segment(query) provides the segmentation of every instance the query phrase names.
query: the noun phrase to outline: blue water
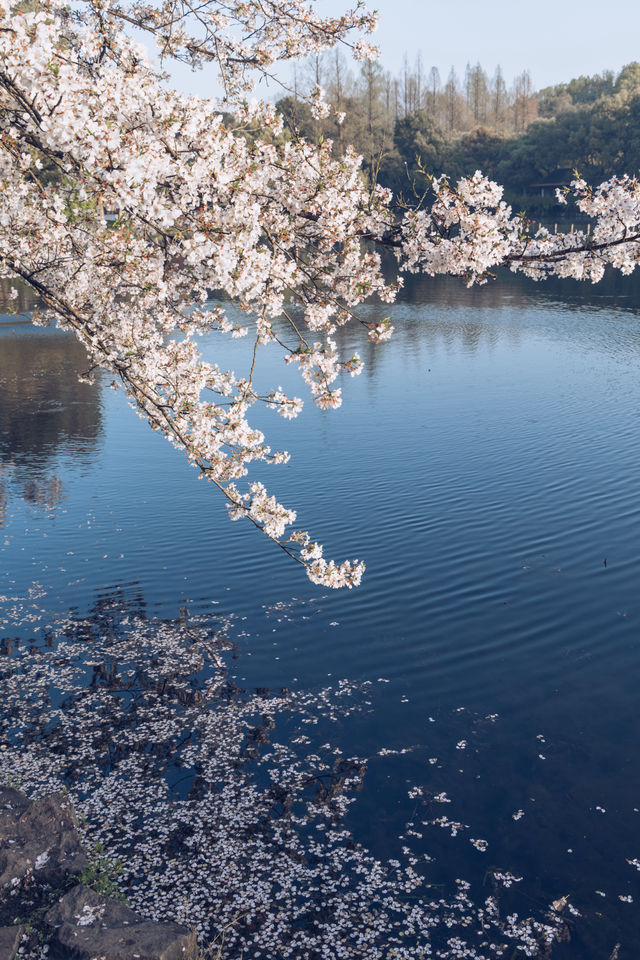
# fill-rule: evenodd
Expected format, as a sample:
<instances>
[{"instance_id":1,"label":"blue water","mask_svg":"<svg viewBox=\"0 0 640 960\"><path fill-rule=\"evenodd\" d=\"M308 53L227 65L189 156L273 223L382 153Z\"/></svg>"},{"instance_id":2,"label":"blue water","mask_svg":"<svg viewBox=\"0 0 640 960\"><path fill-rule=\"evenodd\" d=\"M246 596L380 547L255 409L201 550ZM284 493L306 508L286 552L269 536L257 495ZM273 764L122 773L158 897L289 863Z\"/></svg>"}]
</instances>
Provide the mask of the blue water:
<instances>
[{"instance_id":1,"label":"blue water","mask_svg":"<svg viewBox=\"0 0 640 960\"><path fill-rule=\"evenodd\" d=\"M626 861L640 856L640 786L638 683L640 667L640 295L633 282L591 288L565 282L543 287L509 277L471 292L453 280L411 280L391 313L396 332L390 343L371 348L358 325L341 332L341 344L360 351L368 366L360 377L344 381L342 410L321 413L308 402L300 419L287 423L268 410L254 416L273 446L291 451L292 463L256 473L334 558L357 557L368 565L361 588L332 594L311 585L297 568L245 523L231 524L219 498L162 438L152 433L104 380L91 387L75 382L86 361L70 337L3 317L0 328L0 594L24 595L34 580L43 585L51 611L85 610L117 588L143 598L149 613L175 618L181 609L233 615L237 628L237 680L245 686L317 688L331 678L389 680L376 686L375 709L344 728L343 741L352 752L371 757L365 788L349 816L355 835L378 854L392 856L409 809L404 783L410 779L457 794L456 814L490 842L486 855L461 842L442 850L449 872L501 864L526 874L541 904L569 894L583 916L557 956L605 960L620 941L620 960L637 957L640 873ZM268 347L259 361L263 382L305 395L296 373L282 364L278 348ZM247 344L209 338L204 351L239 371L249 362ZM378 757L378 750L416 747L403 757ZM480 727L467 718L495 714L499 718ZM390 312L374 306L364 310L368 319ZM438 852L440 836L429 836L428 849ZM470 743L466 752L454 748L463 737ZM9 618L0 635L16 633Z\"/></svg>"}]
</instances>

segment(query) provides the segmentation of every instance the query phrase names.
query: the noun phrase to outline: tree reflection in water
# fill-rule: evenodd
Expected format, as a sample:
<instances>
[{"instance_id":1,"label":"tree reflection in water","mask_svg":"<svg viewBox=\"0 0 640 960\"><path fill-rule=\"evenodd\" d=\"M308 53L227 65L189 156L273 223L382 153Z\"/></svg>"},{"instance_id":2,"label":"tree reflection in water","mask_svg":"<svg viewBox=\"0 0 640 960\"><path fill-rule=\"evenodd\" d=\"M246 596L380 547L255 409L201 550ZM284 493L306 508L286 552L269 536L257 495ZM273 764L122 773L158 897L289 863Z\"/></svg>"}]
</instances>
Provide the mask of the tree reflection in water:
<instances>
[{"instance_id":1,"label":"tree reflection in water","mask_svg":"<svg viewBox=\"0 0 640 960\"><path fill-rule=\"evenodd\" d=\"M21 470L14 474L11 469L5 469L3 474L0 465L0 527L8 516L9 504L12 498L21 500L33 507L41 510L49 515L53 514L64 498L64 487L60 477L54 473L47 475L20 479Z\"/></svg>"},{"instance_id":2,"label":"tree reflection in water","mask_svg":"<svg viewBox=\"0 0 640 960\"><path fill-rule=\"evenodd\" d=\"M367 769L362 758L344 756L331 740L336 723L371 706L371 685L341 682L316 692L245 690L237 686L228 673L231 620L182 617L175 621L150 619L141 598L132 599L117 591L100 599L88 617L66 616L45 628L42 639L4 645L0 676L5 706L0 732L6 747L0 754L0 781L15 781L31 796L68 788L81 818L87 845L103 844L107 857L125 864L117 881L131 905L156 918L174 918L196 925L205 942L217 938L222 957L363 958L546 956L552 943L567 936L567 922L551 908L535 917L520 917L515 909L520 885L512 874L499 874L476 902L470 884L459 878L447 894L441 885L430 886L425 861L405 846L399 858L383 862L355 841L345 821ZM24 619L31 622L37 593L23 604Z\"/></svg>"}]
</instances>

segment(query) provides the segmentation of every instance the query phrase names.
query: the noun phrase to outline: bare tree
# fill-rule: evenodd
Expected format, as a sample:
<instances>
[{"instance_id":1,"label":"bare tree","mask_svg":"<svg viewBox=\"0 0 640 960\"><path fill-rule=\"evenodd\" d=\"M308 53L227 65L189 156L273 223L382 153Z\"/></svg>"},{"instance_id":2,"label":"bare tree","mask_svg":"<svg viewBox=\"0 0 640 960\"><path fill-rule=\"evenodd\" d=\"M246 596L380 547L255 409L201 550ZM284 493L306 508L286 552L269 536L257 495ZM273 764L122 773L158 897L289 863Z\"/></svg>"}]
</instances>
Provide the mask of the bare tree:
<instances>
[{"instance_id":1,"label":"bare tree","mask_svg":"<svg viewBox=\"0 0 640 960\"><path fill-rule=\"evenodd\" d=\"M488 108L489 91L486 73L478 62L475 66L467 65L465 77L465 91L468 110L473 123L476 127L486 123Z\"/></svg>"},{"instance_id":2,"label":"bare tree","mask_svg":"<svg viewBox=\"0 0 640 960\"><path fill-rule=\"evenodd\" d=\"M423 84L422 61L420 52L418 52L416 60L414 79L415 95L415 105L414 109L418 110L422 109L423 92L424 82Z\"/></svg>"},{"instance_id":3,"label":"bare tree","mask_svg":"<svg viewBox=\"0 0 640 960\"><path fill-rule=\"evenodd\" d=\"M438 67L432 66L428 75L428 82L425 99L425 109L430 116L435 119L438 112L438 100L441 89L441 81Z\"/></svg>"},{"instance_id":4,"label":"bare tree","mask_svg":"<svg viewBox=\"0 0 640 960\"><path fill-rule=\"evenodd\" d=\"M501 129L505 124L508 104L508 92L500 64L498 65L491 83L490 92L490 96L491 126L497 130Z\"/></svg>"},{"instance_id":5,"label":"bare tree","mask_svg":"<svg viewBox=\"0 0 640 960\"><path fill-rule=\"evenodd\" d=\"M328 96L337 114L341 115L346 113L346 102L351 82L351 78L344 55L337 46L328 56ZM338 151L341 155L344 149L343 142L343 122L338 122L336 126L336 133L335 137Z\"/></svg>"},{"instance_id":6,"label":"bare tree","mask_svg":"<svg viewBox=\"0 0 640 960\"><path fill-rule=\"evenodd\" d=\"M515 132L522 133L537 115L538 109L537 99L535 98L533 85L529 71L525 70L515 78L513 86L513 123Z\"/></svg>"},{"instance_id":7,"label":"bare tree","mask_svg":"<svg viewBox=\"0 0 640 960\"><path fill-rule=\"evenodd\" d=\"M461 117L461 107L459 85L458 77L452 65L444 90L445 123L450 134L459 129Z\"/></svg>"},{"instance_id":8,"label":"bare tree","mask_svg":"<svg viewBox=\"0 0 640 960\"><path fill-rule=\"evenodd\" d=\"M385 148L387 138L390 132L390 117L386 114L384 93L386 89L386 76L379 62L365 61L361 69L361 84L363 101L364 131L361 147L366 167L373 183L378 162Z\"/></svg>"},{"instance_id":9,"label":"bare tree","mask_svg":"<svg viewBox=\"0 0 640 960\"><path fill-rule=\"evenodd\" d=\"M403 59L403 115L406 116L411 112L410 99L410 73L408 59L406 52Z\"/></svg>"}]
</instances>

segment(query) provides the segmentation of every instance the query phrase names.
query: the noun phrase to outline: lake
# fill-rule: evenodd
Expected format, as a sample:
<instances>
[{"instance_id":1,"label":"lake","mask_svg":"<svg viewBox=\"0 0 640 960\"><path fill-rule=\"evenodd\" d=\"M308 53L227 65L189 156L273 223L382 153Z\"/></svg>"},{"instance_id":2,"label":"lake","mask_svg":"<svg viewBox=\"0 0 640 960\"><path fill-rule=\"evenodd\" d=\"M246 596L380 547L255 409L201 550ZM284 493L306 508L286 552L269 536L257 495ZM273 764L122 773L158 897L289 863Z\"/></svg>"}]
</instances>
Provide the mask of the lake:
<instances>
[{"instance_id":1,"label":"lake","mask_svg":"<svg viewBox=\"0 0 640 960\"><path fill-rule=\"evenodd\" d=\"M618 943L620 960L637 957L640 853L640 625L640 286L631 278L590 287L567 281L541 285L509 276L471 291L453 279L410 279L394 307L365 307L367 321L392 313L393 340L373 348L359 324L339 332L342 345L360 352L367 365L361 376L344 381L340 411L320 412L310 402L292 423L265 409L253 418L273 447L291 451L291 463L258 474L332 558L365 560L367 569L361 588L333 593L316 587L247 523L230 523L223 502L174 449L139 420L105 376L92 386L77 383L87 358L70 336L5 315L0 321L0 692L4 685L0 775L34 794L67 784L87 820L87 841L105 843L106 855L130 860L119 881L126 896L157 916L188 916L207 936L229 922L224 957L236 958L242 945L255 957L296 956L423 956L426 929L433 927L435 956L528 956L545 933L535 926L506 935L511 953L482 936L488 908L544 925L556 913L557 942L550 955L573 960L608 960ZM271 345L259 360L264 383L307 395ZM248 343L208 337L203 352L238 371L247 363ZM228 806L243 810L242 826L226 824L219 798L242 765L242 777ZM353 941L354 916L362 916L369 895L371 938ZM275 887L268 879L275 849L289 851ZM407 919L419 897L429 901L432 919ZM212 747L215 716L225 715L225 731ZM394 876L376 886L370 878L380 867ZM403 931L387 919L393 898ZM170 630L184 631L174 649Z\"/></svg>"}]
</instances>

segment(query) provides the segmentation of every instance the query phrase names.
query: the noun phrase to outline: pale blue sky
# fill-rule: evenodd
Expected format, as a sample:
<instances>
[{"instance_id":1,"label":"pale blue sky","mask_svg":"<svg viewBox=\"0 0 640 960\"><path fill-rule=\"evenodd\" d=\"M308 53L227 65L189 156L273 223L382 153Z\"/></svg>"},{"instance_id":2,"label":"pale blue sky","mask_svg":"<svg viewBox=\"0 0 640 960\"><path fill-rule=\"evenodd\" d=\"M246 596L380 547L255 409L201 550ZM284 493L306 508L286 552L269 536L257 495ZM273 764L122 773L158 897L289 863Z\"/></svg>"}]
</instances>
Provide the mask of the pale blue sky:
<instances>
[{"instance_id":1,"label":"pale blue sky","mask_svg":"<svg viewBox=\"0 0 640 960\"><path fill-rule=\"evenodd\" d=\"M452 64L462 79L467 62L480 61L489 74L500 64L508 84L523 69L530 70L535 89L565 81L575 76L611 69L617 72L624 64L640 59L640 0L572 0L535 0L529 3L501 0L453 0L449 3L418 0L378 0L367 5L380 12L380 24L374 39L380 50L383 65L394 73L400 73L405 52L412 63L420 51L425 72L433 65L437 66L444 82ZM217 91L206 75L191 76L178 68L175 72L176 80L183 89L203 95L215 95ZM346 9L344 0L316 0L317 11L333 15Z\"/></svg>"},{"instance_id":2,"label":"pale blue sky","mask_svg":"<svg viewBox=\"0 0 640 960\"><path fill-rule=\"evenodd\" d=\"M501 0L452 0L448 3L417 0L378 0L367 5L380 12L380 24L374 39L381 49L382 63L394 73L400 70L405 50L412 61L420 51L426 68L436 64L444 78L453 64L461 76L467 62L480 61L491 74L499 62L509 81L524 68L530 70L536 88L560 82L581 74L590 74L609 69L616 71L631 60L640 60L640 2L631 0L532 0L526 3ZM317 9L335 13L344 8L342 0L318 0Z\"/></svg>"}]
</instances>

